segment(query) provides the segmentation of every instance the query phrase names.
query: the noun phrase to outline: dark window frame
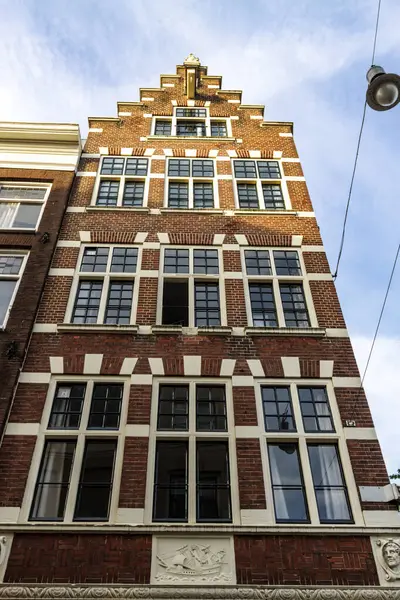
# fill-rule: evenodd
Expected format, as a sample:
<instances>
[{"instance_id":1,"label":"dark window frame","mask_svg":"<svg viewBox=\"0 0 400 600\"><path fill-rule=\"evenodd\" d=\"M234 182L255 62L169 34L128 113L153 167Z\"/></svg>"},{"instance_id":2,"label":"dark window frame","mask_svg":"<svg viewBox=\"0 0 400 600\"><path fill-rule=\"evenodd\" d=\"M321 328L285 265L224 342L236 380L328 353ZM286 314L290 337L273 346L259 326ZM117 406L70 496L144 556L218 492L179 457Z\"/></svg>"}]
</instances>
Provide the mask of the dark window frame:
<instances>
[{"instance_id":1,"label":"dark window frame","mask_svg":"<svg viewBox=\"0 0 400 600\"><path fill-rule=\"evenodd\" d=\"M172 132L172 120L164 119L161 118L159 119L156 118L155 122L154 131L154 135L167 136L171 136Z\"/></svg>"},{"instance_id":2,"label":"dark window frame","mask_svg":"<svg viewBox=\"0 0 400 600\"><path fill-rule=\"evenodd\" d=\"M157 429L157 431L183 431L187 432L189 428L189 394L190 392L188 384L160 384L158 391ZM176 398L176 389L185 389L186 393L186 398ZM162 417L167 417L171 419L171 426L169 427L161 426ZM167 389L171 391L171 398L162 398L162 392ZM183 412L178 412L176 408L178 404L185 404L187 409ZM171 412L165 412L163 405L167 402L171 402ZM176 421L183 418L184 418L185 422L183 427L175 427Z\"/></svg>"},{"instance_id":3,"label":"dark window frame","mask_svg":"<svg viewBox=\"0 0 400 600\"><path fill-rule=\"evenodd\" d=\"M300 409L302 417L304 431L307 433L335 433L335 429L334 422L326 386L316 386L298 385L297 387ZM328 413L318 416L316 404L322 404L326 406ZM324 429L320 427L320 419L329 419L331 424L331 429ZM305 420L309 418L315 420L317 427L313 429L306 427ZM311 398L311 401L305 400L301 398L301 390L309 390ZM324 399L323 401L315 399L315 390L321 391L322 389L324 394ZM313 409L313 415L309 414L304 414L304 409L305 405L312 405Z\"/></svg>"},{"instance_id":4,"label":"dark window frame","mask_svg":"<svg viewBox=\"0 0 400 600\"><path fill-rule=\"evenodd\" d=\"M50 414L47 426L47 429L56 430L79 430L87 391L87 385L85 381L81 383L77 382L70 383L68 382L57 382L57 384L54 395ZM77 388L82 387L83 394L79 396L75 390L72 397L70 394L66 399L66 410L55 410L56 405L58 400L63 400L64 397L59 395L61 388ZM77 419L77 425L66 425L67 419L73 415L76 415ZM80 402L80 406L79 410L71 410L70 406L73 401ZM62 423L57 424L52 421L57 421L58 416L62 416Z\"/></svg>"},{"instance_id":5,"label":"dark window frame","mask_svg":"<svg viewBox=\"0 0 400 600\"><path fill-rule=\"evenodd\" d=\"M253 327L279 327L277 310L272 281L253 281L250 279L248 283L249 289L250 305ZM272 300L264 300L263 293L269 294ZM259 321L262 320L264 324L256 324L256 321ZM262 305L255 307L255 303ZM273 307L269 307L268 304L273 304ZM255 315L262 315L256 318ZM260 297L256 298L256 293ZM273 324L268 323L273 321Z\"/></svg>"},{"instance_id":6,"label":"dark window frame","mask_svg":"<svg viewBox=\"0 0 400 600\"><path fill-rule=\"evenodd\" d=\"M264 428L266 432L283 432L294 433L297 431L295 417L293 409L293 403L290 386L280 385L261 385L261 395L264 424ZM277 390L282 390L282 389L286 390L288 394L288 400L289 412L285 416L285 412L281 413L279 405L284 403L286 401L279 400ZM269 426L267 420L269 418L273 418L278 420L278 423L283 425L286 417L292 421L292 427L287 427L279 426L275 428ZM274 400L266 400L264 393L265 389L273 390ZM275 405L276 412L266 412L266 405L274 405Z\"/></svg>"},{"instance_id":7,"label":"dark window frame","mask_svg":"<svg viewBox=\"0 0 400 600\"><path fill-rule=\"evenodd\" d=\"M286 327L293 328L307 328L311 327L310 318L304 288L303 282L289 282L280 280L279 283L279 290L281 301L285 324ZM302 294L302 300L292 299L295 294ZM283 300L283 294L290 295L290 299ZM304 308L295 307L295 305L300 303L304 305ZM287 315L294 315L294 318L287 318ZM305 318L300 318L300 314L305 314ZM299 288L300 292L295 290L295 288ZM289 324L287 323L295 322L297 324ZM300 323L307 323L304 325L298 324Z\"/></svg>"},{"instance_id":8,"label":"dark window frame","mask_svg":"<svg viewBox=\"0 0 400 600\"><path fill-rule=\"evenodd\" d=\"M246 273L248 277L259 276L273 276L272 263L269 249L246 249L244 252L245 263L246 269ZM250 264L251 260L254 264ZM263 264L265 261L265 265ZM251 269L252 271L248 270Z\"/></svg>"}]
</instances>

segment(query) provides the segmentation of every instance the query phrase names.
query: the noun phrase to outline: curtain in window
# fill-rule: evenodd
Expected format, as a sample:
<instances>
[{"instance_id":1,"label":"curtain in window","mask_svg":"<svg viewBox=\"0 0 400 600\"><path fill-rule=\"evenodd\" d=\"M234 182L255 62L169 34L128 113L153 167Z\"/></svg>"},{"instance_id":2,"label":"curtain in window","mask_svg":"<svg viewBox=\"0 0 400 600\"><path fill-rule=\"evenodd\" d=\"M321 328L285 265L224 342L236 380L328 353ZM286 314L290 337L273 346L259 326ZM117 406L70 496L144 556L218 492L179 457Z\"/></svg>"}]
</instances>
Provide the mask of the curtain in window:
<instances>
[{"instance_id":1,"label":"curtain in window","mask_svg":"<svg viewBox=\"0 0 400 600\"><path fill-rule=\"evenodd\" d=\"M310 445L309 448L310 461L316 495L321 520L338 521L345 521L350 519L350 517L342 474L338 456L337 447L333 445Z\"/></svg>"},{"instance_id":2,"label":"curtain in window","mask_svg":"<svg viewBox=\"0 0 400 600\"><path fill-rule=\"evenodd\" d=\"M0 228L7 228L11 227L12 221L18 207L18 203L6 203L0 202Z\"/></svg>"}]
</instances>

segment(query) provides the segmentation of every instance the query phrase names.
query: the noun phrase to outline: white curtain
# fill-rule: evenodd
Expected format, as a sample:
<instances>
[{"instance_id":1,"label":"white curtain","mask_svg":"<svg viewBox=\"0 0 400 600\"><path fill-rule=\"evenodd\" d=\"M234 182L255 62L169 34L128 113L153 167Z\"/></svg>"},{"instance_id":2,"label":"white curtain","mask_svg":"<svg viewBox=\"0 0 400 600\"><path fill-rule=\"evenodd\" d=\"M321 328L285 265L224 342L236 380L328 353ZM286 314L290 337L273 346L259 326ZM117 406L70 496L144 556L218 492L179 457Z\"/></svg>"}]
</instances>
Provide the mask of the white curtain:
<instances>
[{"instance_id":1,"label":"white curtain","mask_svg":"<svg viewBox=\"0 0 400 600\"><path fill-rule=\"evenodd\" d=\"M317 499L321 515L324 519L333 520L345 520L349 519L349 514L342 475L338 459L337 450L335 446L331 445L322 445L320 446L310 446L310 456ZM342 486L344 487L331 487L329 486Z\"/></svg>"},{"instance_id":2,"label":"white curtain","mask_svg":"<svg viewBox=\"0 0 400 600\"><path fill-rule=\"evenodd\" d=\"M60 505L61 500L64 504L65 497L62 482L69 481L71 466L70 456L72 450L70 442L50 442L47 446L40 474L40 482L46 484L38 486L34 507L34 517L44 519L54 519L62 515L65 507Z\"/></svg>"},{"instance_id":3,"label":"white curtain","mask_svg":"<svg viewBox=\"0 0 400 600\"><path fill-rule=\"evenodd\" d=\"M18 203L6 203L0 202L0 228L7 228L11 227L12 221L18 207Z\"/></svg>"}]
</instances>

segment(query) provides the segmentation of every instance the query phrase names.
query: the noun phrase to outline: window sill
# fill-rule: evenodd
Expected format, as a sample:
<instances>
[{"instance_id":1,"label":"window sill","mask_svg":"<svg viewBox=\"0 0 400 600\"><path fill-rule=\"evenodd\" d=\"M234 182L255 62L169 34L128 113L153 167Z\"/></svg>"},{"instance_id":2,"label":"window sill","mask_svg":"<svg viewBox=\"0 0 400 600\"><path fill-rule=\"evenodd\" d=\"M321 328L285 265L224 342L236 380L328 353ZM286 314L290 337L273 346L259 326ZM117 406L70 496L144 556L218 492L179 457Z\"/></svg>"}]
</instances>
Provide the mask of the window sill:
<instances>
[{"instance_id":1,"label":"window sill","mask_svg":"<svg viewBox=\"0 0 400 600\"><path fill-rule=\"evenodd\" d=\"M21 233L30 234L34 234L38 231L37 230L36 228L0 228L0 233L15 233L19 234Z\"/></svg>"},{"instance_id":2,"label":"window sill","mask_svg":"<svg viewBox=\"0 0 400 600\"><path fill-rule=\"evenodd\" d=\"M64 332L77 332L86 333L101 332L105 333L108 332L125 334L126 333L135 333L139 330L137 325L118 325L96 324L90 324L86 325L82 324L57 324L57 331Z\"/></svg>"},{"instance_id":3,"label":"window sill","mask_svg":"<svg viewBox=\"0 0 400 600\"><path fill-rule=\"evenodd\" d=\"M92 206L86 206L86 211L92 212L91 211L97 212L96 211L102 212L105 211L111 211L115 210L124 211L133 211L131 210L138 211L149 212L150 208L142 206L140 207L118 206L96 206L90 205Z\"/></svg>"},{"instance_id":4,"label":"window sill","mask_svg":"<svg viewBox=\"0 0 400 600\"><path fill-rule=\"evenodd\" d=\"M292 215L297 216L299 211L289 210L280 209L278 210L268 209L248 208L250 209L236 208L234 210L235 214L258 215L262 214L275 215Z\"/></svg>"},{"instance_id":5,"label":"window sill","mask_svg":"<svg viewBox=\"0 0 400 600\"><path fill-rule=\"evenodd\" d=\"M153 334L163 334L186 335L194 336L199 335L219 335L228 336L232 334L232 328L227 326L209 327L185 327L177 325L157 325L152 327L151 332Z\"/></svg>"},{"instance_id":6,"label":"window sill","mask_svg":"<svg viewBox=\"0 0 400 600\"><path fill-rule=\"evenodd\" d=\"M209 141L217 142L221 141L226 142L235 142L237 138L231 137L227 137L205 136L183 136L161 135L149 135L146 140L177 140L190 141L211 142Z\"/></svg>"},{"instance_id":7,"label":"window sill","mask_svg":"<svg viewBox=\"0 0 400 600\"><path fill-rule=\"evenodd\" d=\"M172 213L170 212L177 213L185 213L208 214L212 213L217 214L224 214L224 209L208 208L201 209L195 208L178 208L162 207L164 208L160 208L161 212Z\"/></svg>"},{"instance_id":8,"label":"window sill","mask_svg":"<svg viewBox=\"0 0 400 600\"><path fill-rule=\"evenodd\" d=\"M283 328L267 327L245 327L245 334L251 336L267 335L270 336L281 336L292 335L302 337L326 337L326 330L323 328L316 328L312 327L308 328L291 328L287 327Z\"/></svg>"}]
</instances>

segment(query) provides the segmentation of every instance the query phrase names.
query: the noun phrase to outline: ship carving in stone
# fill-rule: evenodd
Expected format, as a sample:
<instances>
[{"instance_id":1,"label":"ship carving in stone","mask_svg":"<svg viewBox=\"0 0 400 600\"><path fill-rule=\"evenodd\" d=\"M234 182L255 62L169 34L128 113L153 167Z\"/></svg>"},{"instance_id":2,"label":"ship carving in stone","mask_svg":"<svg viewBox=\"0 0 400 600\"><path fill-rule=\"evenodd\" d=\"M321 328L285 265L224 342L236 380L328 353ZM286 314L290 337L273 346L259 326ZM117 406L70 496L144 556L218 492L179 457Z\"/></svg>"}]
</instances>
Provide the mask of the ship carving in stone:
<instances>
[{"instance_id":1,"label":"ship carving in stone","mask_svg":"<svg viewBox=\"0 0 400 600\"><path fill-rule=\"evenodd\" d=\"M174 552L157 555L157 559L159 566L163 568L163 572L158 574L157 579L161 580L165 579L186 578L197 578L215 581L219 579L230 579L231 575L221 573L222 568L225 563L225 550L221 550L214 552L211 550L210 545L189 544L180 547Z\"/></svg>"}]
</instances>

